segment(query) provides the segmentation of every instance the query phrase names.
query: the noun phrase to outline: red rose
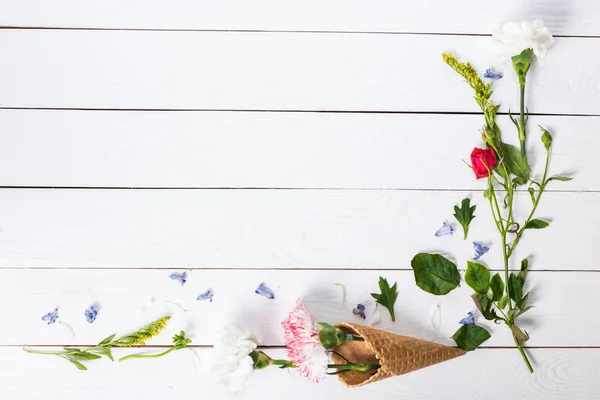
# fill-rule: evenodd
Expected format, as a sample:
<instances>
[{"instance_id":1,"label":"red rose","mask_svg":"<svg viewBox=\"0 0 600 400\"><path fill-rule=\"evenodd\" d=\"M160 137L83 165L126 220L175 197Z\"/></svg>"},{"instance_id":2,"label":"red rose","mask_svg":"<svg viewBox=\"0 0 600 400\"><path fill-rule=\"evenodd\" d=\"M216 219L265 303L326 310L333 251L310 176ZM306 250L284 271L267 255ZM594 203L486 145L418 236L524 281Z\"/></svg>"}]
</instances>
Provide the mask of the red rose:
<instances>
[{"instance_id":1,"label":"red rose","mask_svg":"<svg viewBox=\"0 0 600 400\"><path fill-rule=\"evenodd\" d=\"M495 168L497 164L497 160L495 152L492 148L484 149L478 148L474 148L471 154L471 159L472 167L477 179L484 178L489 176L488 170L491 170Z\"/></svg>"}]
</instances>

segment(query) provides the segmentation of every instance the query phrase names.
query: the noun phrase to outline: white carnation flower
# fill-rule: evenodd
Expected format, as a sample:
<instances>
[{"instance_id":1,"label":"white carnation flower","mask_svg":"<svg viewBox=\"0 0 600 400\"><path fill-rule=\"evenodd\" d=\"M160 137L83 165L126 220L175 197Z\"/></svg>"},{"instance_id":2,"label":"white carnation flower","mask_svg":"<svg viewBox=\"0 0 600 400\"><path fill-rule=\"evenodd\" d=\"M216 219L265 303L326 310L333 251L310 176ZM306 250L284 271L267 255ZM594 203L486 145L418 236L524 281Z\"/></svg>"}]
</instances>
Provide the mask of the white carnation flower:
<instances>
[{"instance_id":1,"label":"white carnation flower","mask_svg":"<svg viewBox=\"0 0 600 400\"><path fill-rule=\"evenodd\" d=\"M217 340L214 346L212 374L216 377L218 382L226 387L233 393L238 394L245 391L246 382L252 375L254 371L253 366L253 361L249 354L256 349L257 345L253 339L253 333L248 329L244 329L237 327L226 327L217 334Z\"/></svg>"},{"instance_id":2,"label":"white carnation flower","mask_svg":"<svg viewBox=\"0 0 600 400\"><path fill-rule=\"evenodd\" d=\"M548 50L554 43L554 39L541 20L537 19L533 21L513 22L507 23L493 34L493 45L492 49L494 58L494 63L497 68L502 67L511 62L511 57L520 54L523 50L531 48L538 59L542 64Z\"/></svg>"}]
</instances>

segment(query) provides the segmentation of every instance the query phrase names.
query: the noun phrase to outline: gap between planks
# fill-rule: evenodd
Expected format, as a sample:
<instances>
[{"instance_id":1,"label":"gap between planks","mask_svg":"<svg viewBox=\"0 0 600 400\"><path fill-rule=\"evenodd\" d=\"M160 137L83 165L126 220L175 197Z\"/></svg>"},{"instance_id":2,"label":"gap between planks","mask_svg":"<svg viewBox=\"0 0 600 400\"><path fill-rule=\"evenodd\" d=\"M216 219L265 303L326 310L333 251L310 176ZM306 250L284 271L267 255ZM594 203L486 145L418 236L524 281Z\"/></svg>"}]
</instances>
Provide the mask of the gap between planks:
<instances>
[{"instance_id":1,"label":"gap between planks","mask_svg":"<svg viewBox=\"0 0 600 400\"><path fill-rule=\"evenodd\" d=\"M152 32L207 32L240 33L290 33L313 34L329 34L378 35L409 35L432 36L462 36L485 37L492 37L491 33L468 33L436 32L419 32L397 31L358 31L336 30L274 30L252 29L202 29L180 28L130 28L74 27L63 27L23 26L0 26L0 30L54 30L77 31L129 31ZM600 35L553 35L554 38L577 38L590 39L600 38Z\"/></svg>"},{"instance_id":2,"label":"gap between planks","mask_svg":"<svg viewBox=\"0 0 600 400\"><path fill-rule=\"evenodd\" d=\"M227 109L223 108L219 109L203 108L118 108L68 107L35 107L13 106L0 106L0 111L5 110L21 110L44 111L101 111L112 112L116 111L125 112L229 112L260 113L318 113L341 114L404 114L427 115L483 115L483 112L441 111L431 111L383 110L346 110L292 109ZM529 116L569 117L599 117L599 114L553 113L539 113L531 112ZM510 114L507 112L500 112L496 114L502 117Z\"/></svg>"}]
</instances>

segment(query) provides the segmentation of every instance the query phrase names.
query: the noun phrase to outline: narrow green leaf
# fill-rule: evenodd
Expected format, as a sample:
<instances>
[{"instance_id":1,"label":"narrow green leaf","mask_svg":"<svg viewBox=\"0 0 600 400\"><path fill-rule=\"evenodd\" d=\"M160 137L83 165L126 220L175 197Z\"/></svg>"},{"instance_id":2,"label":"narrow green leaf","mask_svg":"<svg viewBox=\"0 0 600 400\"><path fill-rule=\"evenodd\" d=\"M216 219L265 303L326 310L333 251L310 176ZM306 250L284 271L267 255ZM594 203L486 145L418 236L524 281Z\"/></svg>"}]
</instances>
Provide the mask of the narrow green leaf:
<instances>
[{"instance_id":1,"label":"narrow green leaf","mask_svg":"<svg viewBox=\"0 0 600 400\"><path fill-rule=\"evenodd\" d=\"M532 219L525 225L524 229L541 229L545 228L549 226L549 223L539 219Z\"/></svg>"},{"instance_id":2,"label":"narrow green leaf","mask_svg":"<svg viewBox=\"0 0 600 400\"><path fill-rule=\"evenodd\" d=\"M486 266L477 262L467 261L467 269L465 275L465 282L474 290L478 293L486 295L489 289L490 279L490 273Z\"/></svg>"},{"instance_id":3,"label":"narrow green leaf","mask_svg":"<svg viewBox=\"0 0 600 400\"><path fill-rule=\"evenodd\" d=\"M491 337L490 333L482 327L474 325L467 324L458 329L452 338L456 343L458 347L462 348L463 350L470 351L474 350Z\"/></svg>"},{"instance_id":4,"label":"narrow green leaf","mask_svg":"<svg viewBox=\"0 0 600 400\"><path fill-rule=\"evenodd\" d=\"M398 294L397 289L397 282L390 288L390 287L386 279L382 277L379 277L379 286L381 294L372 293L371 295L375 298L377 303L385 307L389 310L391 317L392 321L395 321L394 305L397 299Z\"/></svg>"},{"instance_id":5,"label":"narrow green leaf","mask_svg":"<svg viewBox=\"0 0 600 400\"><path fill-rule=\"evenodd\" d=\"M516 302L518 302L523 297L522 288L520 283L518 280L517 276L513 273L510 274L508 285L509 295L512 300Z\"/></svg>"},{"instance_id":6,"label":"narrow green leaf","mask_svg":"<svg viewBox=\"0 0 600 400\"><path fill-rule=\"evenodd\" d=\"M454 206L455 213L453 214L457 221L459 222L463 229L464 235L464 240L466 240L468 233L468 228L471 222L475 217L474 212L476 208L476 205L471 206L469 197L462 200L460 207Z\"/></svg>"},{"instance_id":7,"label":"narrow green leaf","mask_svg":"<svg viewBox=\"0 0 600 400\"><path fill-rule=\"evenodd\" d=\"M529 293L527 293L516 303L516 307L521 310L524 309L527 303Z\"/></svg>"},{"instance_id":8,"label":"narrow green leaf","mask_svg":"<svg viewBox=\"0 0 600 400\"><path fill-rule=\"evenodd\" d=\"M104 347L94 350L104 355L110 359L111 361L115 361L114 360L111 350L107 348Z\"/></svg>"},{"instance_id":9,"label":"narrow green leaf","mask_svg":"<svg viewBox=\"0 0 600 400\"><path fill-rule=\"evenodd\" d=\"M502 299L504 291L504 283L502 279L498 273L495 273L490 282L490 286L492 290L492 297L493 301L499 301Z\"/></svg>"},{"instance_id":10,"label":"narrow green leaf","mask_svg":"<svg viewBox=\"0 0 600 400\"><path fill-rule=\"evenodd\" d=\"M504 143L501 143L501 147L503 156L504 157L503 162L510 172L517 177L521 178L519 182L527 182L529 179L531 170L527 160L527 156L522 157L519 149L512 145Z\"/></svg>"},{"instance_id":11,"label":"narrow green leaf","mask_svg":"<svg viewBox=\"0 0 600 400\"><path fill-rule=\"evenodd\" d=\"M419 253L411 260L411 267L413 268L416 284L425 291L437 295L444 295L459 286L460 279L460 275L455 264L444 257L438 254Z\"/></svg>"},{"instance_id":12,"label":"narrow green leaf","mask_svg":"<svg viewBox=\"0 0 600 400\"><path fill-rule=\"evenodd\" d=\"M535 203L535 189L533 187L529 187L528 190L529 193L531 197L532 203Z\"/></svg>"},{"instance_id":13,"label":"narrow green leaf","mask_svg":"<svg viewBox=\"0 0 600 400\"><path fill-rule=\"evenodd\" d=\"M75 360L66 358L68 359L67 360L73 364L80 370L87 370L87 368L81 363Z\"/></svg>"},{"instance_id":14,"label":"narrow green leaf","mask_svg":"<svg viewBox=\"0 0 600 400\"><path fill-rule=\"evenodd\" d=\"M504 296L498 303L498 307L503 310L504 309L505 309L508 303L509 299L507 296Z\"/></svg>"},{"instance_id":15,"label":"narrow green leaf","mask_svg":"<svg viewBox=\"0 0 600 400\"><path fill-rule=\"evenodd\" d=\"M523 259L521 263L520 270L517 277L522 288L524 286L528 270L528 261L527 259Z\"/></svg>"},{"instance_id":16,"label":"narrow green leaf","mask_svg":"<svg viewBox=\"0 0 600 400\"><path fill-rule=\"evenodd\" d=\"M72 357L77 360L92 360L99 359L102 357L101 356L91 353L83 351L84 352L81 352L69 355L71 357Z\"/></svg>"},{"instance_id":17,"label":"narrow green leaf","mask_svg":"<svg viewBox=\"0 0 600 400\"><path fill-rule=\"evenodd\" d=\"M62 348L66 351L73 352L81 352L82 350L78 348L74 348L64 347Z\"/></svg>"},{"instance_id":18,"label":"narrow green leaf","mask_svg":"<svg viewBox=\"0 0 600 400\"><path fill-rule=\"evenodd\" d=\"M116 335L117 334L112 334L114 335L111 335L102 340L98 345L98 346L102 346L107 344L111 342L114 338Z\"/></svg>"},{"instance_id":19,"label":"narrow green leaf","mask_svg":"<svg viewBox=\"0 0 600 400\"><path fill-rule=\"evenodd\" d=\"M555 176L550 178L546 181L549 182L554 180L563 181L570 181L574 178L571 177Z\"/></svg>"},{"instance_id":20,"label":"narrow green leaf","mask_svg":"<svg viewBox=\"0 0 600 400\"><path fill-rule=\"evenodd\" d=\"M515 317L516 318L522 315L535 306L528 306L524 308L517 313Z\"/></svg>"}]
</instances>

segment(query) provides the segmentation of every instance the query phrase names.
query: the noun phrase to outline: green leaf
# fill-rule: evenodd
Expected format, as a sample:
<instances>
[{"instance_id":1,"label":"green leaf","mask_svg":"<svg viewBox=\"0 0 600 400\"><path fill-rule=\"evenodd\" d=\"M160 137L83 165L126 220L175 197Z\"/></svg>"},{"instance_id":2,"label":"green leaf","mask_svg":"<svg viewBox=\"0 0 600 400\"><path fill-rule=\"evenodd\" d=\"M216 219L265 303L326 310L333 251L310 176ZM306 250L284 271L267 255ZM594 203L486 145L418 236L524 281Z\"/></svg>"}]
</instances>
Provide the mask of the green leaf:
<instances>
[{"instance_id":1,"label":"green leaf","mask_svg":"<svg viewBox=\"0 0 600 400\"><path fill-rule=\"evenodd\" d=\"M523 342L528 340L529 339L529 335L524 332L514 324L510 324L510 328L514 336L519 342Z\"/></svg>"},{"instance_id":2,"label":"green leaf","mask_svg":"<svg viewBox=\"0 0 600 400\"><path fill-rule=\"evenodd\" d=\"M533 187L529 187L528 190L529 193L531 197L532 203L536 204L535 203L535 189Z\"/></svg>"},{"instance_id":3,"label":"green leaf","mask_svg":"<svg viewBox=\"0 0 600 400\"><path fill-rule=\"evenodd\" d=\"M490 199L491 193L490 188L486 189L483 193L484 198L488 199L489 197Z\"/></svg>"},{"instance_id":4,"label":"green leaf","mask_svg":"<svg viewBox=\"0 0 600 400\"><path fill-rule=\"evenodd\" d=\"M502 279L498 273L495 273L490 282L490 286L492 290L492 300L495 301L499 301L502 299L504 290L504 283Z\"/></svg>"},{"instance_id":5,"label":"green leaf","mask_svg":"<svg viewBox=\"0 0 600 400\"><path fill-rule=\"evenodd\" d=\"M498 302L498 307L501 309L507 308L506 307L508 303L509 299L507 296L505 296Z\"/></svg>"},{"instance_id":6,"label":"green leaf","mask_svg":"<svg viewBox=\"0 0 600 400\"><path fill-rule=\"evenodd\" d=\"M455 213L453 214L457 221L459 222L463 229L464 235L464 240L466 240L468 233L468 227L471 222L475 217L474 212L476 208L476 205L471 206L469 197L462 200L460 208L458 206L454 206Z\"/></svg>"},{"instance_id":7,"label":"green leaf","mask_svg":"<svg viewBox=\"0 0 600 400\"><path fill-rule=\"evenodd\" d=\"M62 348L66 351L73 352L81 352L82 350L78 348L74 348L64 347Z\"/></svg>"},{"instance_id":8,"label":"green leaf","mask_svg":"<svg viewBox=\"0 0 600 400\"><path fill-rule=\"evenodd\" d=\"M479 326L466 324L459 328L451 338L456 342L457 346L463 349L463 350L470 351L474 350L491 337L490 333L485 329Z\"/></svg>"},{"instance_id":9,"label":"green leaf","mask_svg":"<svg viewBox=\"0 0 600 400\"><path fill-rule=\"evenodd\" d=\"M524 229L541 229L545 228L549 226L549 223L539 219L532 219L525 225Z\"/></svg>"},{"instance_id":10,"label":"green leaf","mask_svg":"<svg viewBox=\"0 0 600 400\"><path fill-rule=\"evenodd\" d=\"M69 355L69 357L73 357L74 359L81 360L92 360L99 359L102 357L101 356L91 353L83 351L84 352L81 352Z\"/></svg>"},{"instance_id":11,"label":"green leaf","mask_svg":"<svg viewBox=\"0 0 600 400\"><path fill-rule=\"evenodd\" d=\"M517 277L522 288L524 286L528 270L528 261L527 259L523 259L521 263L520 272L519 272Z\"/></svg>"},{"instance_id":12,"label":"green leaf","mask_svg":"<svg viewBox=\"0 0 600 400\"><path fill-rule=\"evenodd\" d=\"M67 360L73 364L80 370L87 370L87 369L84 365L77 361L72 359L67 358Z\"/></svg>"},{"instance_id":13,"label":"green leaf","mask_svg":"<svg viewBox=\"0 0 600 400\"><path fill-rule=\"evenodd\" d=\"M523 297L522 288L522 287L517 277L514 273L511 273L508 284L509 295L512 300L516 302L518 302Z\"/></svg>"},{"instance_id":14,"label":"green leaf","mask_svg":"<svg viewBox=\"0 0 600 400\"><path fill-rule=\"evenodd\" d=\"M540 125L538 125L542 132L542 134L541 139L547 151L549 151L551 146L552 141L552 137L548 131Z\"/></svg>"},{"instance_id":15,"label":"green leaf","mask_svg":"<svg viewBox=\"0 0 600 400\"><path fill-rule=\"evenodd\" d=\"M482 264L470 261L467 261L467 269L465 275L465 282L478 293L486 295L489 289L490 279L490 273L486 266Z\"/></svg>"},{"instance_id":16,"label":"green leaf","mask_svg":"<svg viewBox=\"0 0 600 400\"><path fill-rule=\"evenodd\" d=\"M110 359L111 361L115 361L114 360L111 350L107 348L103 347L95 350L95 351L104 355Z\"/></svg>"},{"instance_id":17,"label":"green leaf","mask_svg":"<svg viewBox=\"0 0 600 400\"><path fill-rule=\"evenodd\" d=\"M438 254L419 253L411 260L411 267L413 268L416 284L425 291L437 295L445 295L454 289L459 286L460 279L460 275L455 264L444 257Z\"/></svg>"},{"instance_id":18,"label":"green leaf","mask_svg":"<svg viewBox=\"0 0 600 400\"><path fill-rule=\"evenodd\" d=\"M527 293L516 303L516 307L521 310L524 309L524 308L527 303L527 301L529 293Z\"/></svg>"},{"instance_id":19,"label":"green leaf","mask_svg":"<svg viewBox=\"0 0 600 400\"><path fill-rule=\"evenodd\" d=\"M98 345L98 346L102 346L107 344L111 342L114 338L116 335L117 334L112 334L114 335L111 335L102 340Z\"/></svg>"},{"instance_id":20,"label":"green leaf","mask_svg":"<svg viewBox=\"0 0 600 400\"><path fill-rule=\"evenodd\" d=\"M395 321L394 305L396 301L398 295L397 288L397 282L390 288L388 283L386 279L382 277L379 277L379 287L382 294L370 293L375 298L377 303L385 307L389 310L391 317L392 321Z\"/></svg>"},{"instance_id":21,"label":"green leaf","mask_svg":"<svg viewBox=\"0 0 600 400\"><path fill-rule=\"evenodd\" d=\"M517 313L515 317L516 318L522 315L529 310L535 306L528 306L524 308Z\"/></svg>"},{"instance_id":22,"label":"green leaf","mask_svg":"<svg viewBox=\"0 0 600 400\"><path fill-rule=\"evenodd\" d=\"M549 182L553 180L564 181L570 181L574 178L571 177L555 176L548 178L547 182Z\"/></svg>"},{"instance_id":23,"label":"green leaf","mask_svg":"<svg viewBox=\"0 0 600 400\"><path fill-rule=\"evenodd\" d=\"M490 298L486 295L476 293L472 297L475 304L478 309L486 320L495 320L499 317L492 308L493 304Z\"/></svg>"},{"instance_id":24,"label":"green leaf","mask_svg":"<svg viewBox=\"0 0 600 400\"><path fill-rule=\"evenodd\" d=\"M510 172L517 177L521 178L519 182L525 182L529 181L530 173L530 167L527 160L527 156L522 157L519 149L512 145L504 143L501 143L501 147L503 156L503 162Z\"/></svg>"}]
</instances>

